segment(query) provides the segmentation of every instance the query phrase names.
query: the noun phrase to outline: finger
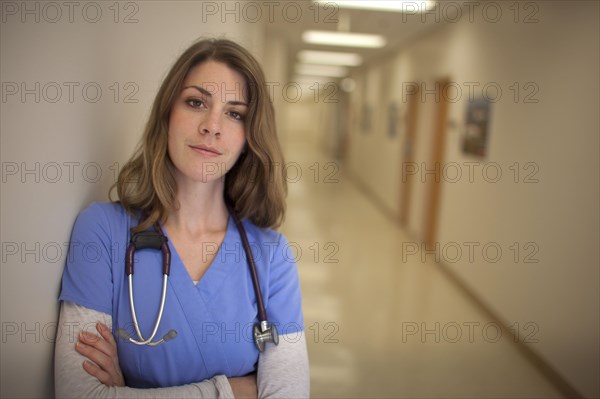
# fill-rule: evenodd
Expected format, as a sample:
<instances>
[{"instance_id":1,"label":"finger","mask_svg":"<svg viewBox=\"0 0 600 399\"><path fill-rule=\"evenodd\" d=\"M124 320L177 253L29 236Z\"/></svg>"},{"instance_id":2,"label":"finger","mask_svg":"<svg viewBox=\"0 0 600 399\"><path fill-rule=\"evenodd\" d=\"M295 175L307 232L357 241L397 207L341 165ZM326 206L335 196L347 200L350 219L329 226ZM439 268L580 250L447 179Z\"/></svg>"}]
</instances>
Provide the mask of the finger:
<instances>
[{"instance_id":1,"label":"finger","mask_svg":"<svg viewBox=\"0 0 600 399\"><path fill-rule=\"evenodd\" d=\"M110 344L116 346L116 343L113 336L112 332L105 324L98 322L96 326L97 329L101 336Z\"/></svg>"},{"instance_id":2,"label":"finger","mask_svg":"<svg viewBox=\"0 0 600 399\"><path fill-rule=\"evenodd\" d=\"M96 378L104 385L112 386L112 380L110 374L103 370L95 364L87 360L83 362L83 368L87 373Z\"/></svg>"},{"instance_id":3,"label":"finger","mask_svg":"<svg viewBox=\"0 0 600 399\"><path fill-rule=\"evenodd\" d=\"M84 344L79 341L76 346L76 350L91 361L84 361L84 368L89 374L94 376L101 382L106 385L114 386L116 384L120 386L124 386L124 383L120 369L116 363L112 359L93 347Z\"/></svg>"},{"instance_id":4,"label":"finger","mask_svg":"<svg viewBox=\"0 0 600 399\"><path fill-rule=\"evenodd\" d=\"M107 372L112 374L115 365L110 356L107 356L106 354L94 347L78 341L76 345L76 351L85 357L93 362L103 370Z\"/></svg>"},{"instance_id":5,"label":"finger","mask_svg":"<svg viewBox=\"0 0 600 399\"><path fill-rule=\"evenodd\" d=\"M86 343L91 345L96 343L98 341L102 340L102 337L96 334L85 331L81 331L79 335L80 339L83 339Z\"/></svg>"},{"instance_id":6,"label":"finger","mask_svg":"<svg viewBox=\"0 0 600 399\"><path fill-rule=\"evenodd\" d=\"M97 329L108 345L108 354L111 358L112 361L117 365L119 361L117 351L117 345L114 339L112 332L105 324L98 322L96 326Z\"/></svg>"},{"instance_id":7,"label":"finger","mask_svg":"<svg viewBox=\"0 0 600 399\"><path fill-rule=\"evenodd\" d=\"M102 352L107 356L112 357L116 356L116 346L112 345L108 342L102 337L86 332L82 332L80 335L80 341L85 344L93 347Z\"/></svg>"},{"instance_id":8,"label":"finger","mask_svg":"<svg viewBox=\"0 0 600 399\"><path fill-rule=\"evenodd\" d=\"M108 345L108 352L104 352L117 360L117 347L116 342L112 333L112 332L105 324L98 322L96 325L97 330Z\"/></svg>"}]
</instances>

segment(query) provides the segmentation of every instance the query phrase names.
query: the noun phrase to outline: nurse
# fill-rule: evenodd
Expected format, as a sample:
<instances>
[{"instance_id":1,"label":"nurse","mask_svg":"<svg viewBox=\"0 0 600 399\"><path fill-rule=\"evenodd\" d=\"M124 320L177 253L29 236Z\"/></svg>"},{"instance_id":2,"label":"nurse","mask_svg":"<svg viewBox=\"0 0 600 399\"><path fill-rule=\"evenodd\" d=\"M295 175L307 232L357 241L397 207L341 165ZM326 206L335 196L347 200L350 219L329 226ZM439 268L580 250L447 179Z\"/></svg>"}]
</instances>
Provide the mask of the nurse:
<instances>
[{"instance_id":1,"label":"nurse","mask_svg":"<svg viewBox=\"0 0 600 399\"><path fill-rule=\"evenodd\" d=\"M79 214L73 228L67 262L62 281L60 317L55 356L55 385L57 397L140 398L228 397L309 397L309 378L299 282L294 257L284 236L274 230L284 220L286 184L283 174L283 160L276 132L274 113L263 72L251 53L226 38L197 41L180 56L165 78L156 97L141 141L131 160L122 168L115 186L119 201L91 204ZM168 239L172 260L164 312L156 338L176 329L177 337L157 346L138 346L118 337L117 330L124 329L135 338L125 267L125 252L132 232L144 231L158 222ZM136 251L134 280L135 306L141 333L145 338L151 334L160 304L162 283L161 251L146 249ZM240 235L224 201L231 201L245 228L253 252L268 319L279 329L279 345L268 344L261 354L253 342L252 328L257 319L257 302Z\"/></svg>"}]
</instances>

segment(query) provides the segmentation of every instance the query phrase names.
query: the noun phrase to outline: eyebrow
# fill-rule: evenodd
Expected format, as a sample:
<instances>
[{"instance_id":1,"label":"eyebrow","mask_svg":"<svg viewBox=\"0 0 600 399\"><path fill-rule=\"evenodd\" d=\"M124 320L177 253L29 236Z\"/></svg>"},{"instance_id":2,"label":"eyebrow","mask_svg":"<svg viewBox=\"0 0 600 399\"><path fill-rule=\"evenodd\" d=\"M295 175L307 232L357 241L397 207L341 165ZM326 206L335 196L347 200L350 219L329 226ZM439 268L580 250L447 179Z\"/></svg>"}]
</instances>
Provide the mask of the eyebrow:
<instances>
[{"instance_id":1,"label":"eyebrow","mask_svg":"<svg viewBox=\"0 0 600 399\"><path fill-rule=\"evenodd\" d=\"M195 85L191 85L183 88L183 90L187 89L188 88L194 88L198 90L199 92L208 97L213 97L212 93L200 86ZM229 101L226 103L233 105L239 105L248 107L248 103L241 101Z\"/></svg>"}]
</instances>

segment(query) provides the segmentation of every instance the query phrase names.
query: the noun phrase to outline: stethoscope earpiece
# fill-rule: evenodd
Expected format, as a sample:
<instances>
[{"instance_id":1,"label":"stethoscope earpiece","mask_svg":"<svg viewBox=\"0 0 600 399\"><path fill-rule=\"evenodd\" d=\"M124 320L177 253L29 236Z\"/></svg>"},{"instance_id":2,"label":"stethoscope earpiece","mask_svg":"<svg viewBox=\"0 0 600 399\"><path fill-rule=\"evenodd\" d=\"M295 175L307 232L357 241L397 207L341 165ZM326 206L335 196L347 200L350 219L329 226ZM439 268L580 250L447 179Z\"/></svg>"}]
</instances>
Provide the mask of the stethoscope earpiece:
<instances>
[{"instance_id":1,"label":"stethoscope earpiece","mask_svg":"<svg viewBox=\"0 0 600 399\"><path fill-rule=\"evenodd\" d=\"M141 337L142 341L138 341L134 340L131 336L125 329L119 328L116 332L119 338L123 339L135 344L140 345L156 346L175 338L177 335L177 331L173 329L168 332L163 336L161 340L154 342L147 342Z\"/></svg>"},{"instance_id":2,"label":"stethoscope earpiece","mask_svg":"<svg viewBox=\"0 0 600 399\"><path fill-rule=\"evenodd\" d=\"M131 338L129 333L125 330L121 328L118 328L116 332L119 338L126 340L128 340Z\"/></svg>"}]
</instances>

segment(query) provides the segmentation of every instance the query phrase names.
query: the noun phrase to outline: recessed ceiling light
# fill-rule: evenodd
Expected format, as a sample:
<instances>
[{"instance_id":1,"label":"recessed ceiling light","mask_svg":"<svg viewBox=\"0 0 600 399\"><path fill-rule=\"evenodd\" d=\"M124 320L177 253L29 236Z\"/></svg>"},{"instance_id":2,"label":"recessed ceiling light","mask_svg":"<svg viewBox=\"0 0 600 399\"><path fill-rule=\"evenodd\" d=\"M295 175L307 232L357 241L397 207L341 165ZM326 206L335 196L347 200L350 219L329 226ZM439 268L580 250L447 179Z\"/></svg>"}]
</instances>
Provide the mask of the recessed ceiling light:
<instances>
[{"instance_id":1,"label":"recessed ceiling light","mask_svg":"<svg viewBox=\"0 0 600 399\"><path fill-rule=\"evenodd\" d=\"M356 84L354 80L350 78L345 78L341 81L340 85L343 91L349 93L355 90Z\"/></svg>"},{"instance_id":2,"label":"recessed ceiling light","mask_svg":"<svg viewBox=\"0 0 600 399\"><path fill-rule=\"evenodd\" d=\"M335 65L350 66L359 66L362 62L362 58L359 54L353 53L319 51L303 50L298 53L298 58L302 63L315 64Z\"/></svg>"},{"instance_id":3,"label":"recessed ceiling light","mask_svg":"<svg viewBox=\"0 0 600 399\"><path fill-rule=\"evenodd\" d=\"M348 73L348 69L343 66L322 65L306 64L297 64L295 67L295 71L297 75L312 76L339 77L345 77Z\"/></svg>"},{"instance_id":4,"label":"recessed ceiling light","mask_svg":"<svg viewBox=\"0 0 600 399\"><path fill-rule=\"evenodd\" d=\"M386 42L385 37L378 35L354 33L330 31L311 31L303 32L302 37L303 41L308 43L315 44L356 47L379 48L385 46Z\"/></svg>"},{"instance_id":5,"label":"recessed ceiling light","mask_svg":"<svg viewBox=\"0 0 600 399\"><path fill-rule=\"evenodd\" d=\"M382 11L407 12L406 13L424 12L433 9L435 6L435 1L427 1L423 0L419 1L406 1L384 0L313 0L315 3L328 4L343 8L347 8L364 9Z\"/></svg>"}]
</instances>

